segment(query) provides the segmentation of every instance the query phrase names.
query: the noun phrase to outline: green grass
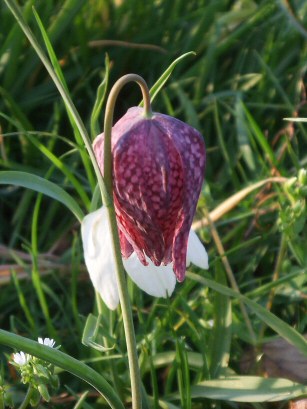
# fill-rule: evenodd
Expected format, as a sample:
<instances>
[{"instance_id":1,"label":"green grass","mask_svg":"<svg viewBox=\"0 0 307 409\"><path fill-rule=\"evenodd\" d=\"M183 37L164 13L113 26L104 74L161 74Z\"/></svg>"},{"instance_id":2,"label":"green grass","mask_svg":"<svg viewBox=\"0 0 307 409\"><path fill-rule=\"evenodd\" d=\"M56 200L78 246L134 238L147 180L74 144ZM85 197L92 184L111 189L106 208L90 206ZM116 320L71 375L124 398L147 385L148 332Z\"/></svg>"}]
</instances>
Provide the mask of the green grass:
<instances>
[{"instance_id":1,"label":"green grass","mask_svg":"<svg viewBox=\"0 0 307 409\"><path fill-rule=\"evenodd\" d=\"M210 271L191 270L183 284L177 284L175 294L167 301L149 297L129 282L143 385L146 392L144 407L196 409L201 408L287 408L285 400L306 394L306 387L295 381L278 379L274 382L254 377L245 378L242 362L252 347L256 353L247 375L264 376L263 359L258 360L267 341L279 337L291 342L306 358L307 348L303 335L307 332L306 296L307 292L306 221L306 177L300 172L306 165L307 132L305 124L286 122L283 117L306 117L305 74L306 69L307 7L305 2L235 0L173 1L92 1L65 0L22 1L23 15L45 50L44 42L32 9L34 5L55 52L51 57L55 69L64 74L62 79L91 137L102 128L105 94L119 77L130 72L141 75L151 88L174 60L188 51L196 52L178 63L164 86L155 97L153 110L174 116L196 127L203 134L207 148L206 181L200 198L195 221L205 219L198 232L210 253ZM0 57L0 167L3 172L0 177L0 328L33 340L39 336L55 338L62 351L96 369L112 386L117 396L129 407L130 382L126 362L124 333L120 311L111 312L96 302L94 292L83 263L78 218L89 211L95 188L94 173L75 122L51 79L5 4L1 0ZM53 394L51 407L91 408L108 407L93 387L71 374L56 362L61 387ZM14 393L15 407L19 405L26 391L12 368L8 370L7 359L13 348L1 346L0 403L1 409L1 379ZM115 115L117 120L129 107L140 104L141 93L132 84L121 92ZM225 201L245 188L272 177L291 179L299 174L299 180L289 183L270 180L236 198L231 206ZM95 337L81 342L88 316L95 321ZM232 381L230 389L223 376L242 379L243 388ZM224 204L224 211L215 217L214 209ZM25 177L16 172L25 172L36 177ZM95 99L100 84L99 97L103 103ZM103 345L103 351L94 348Z\"/></svg>"}]
</instances>

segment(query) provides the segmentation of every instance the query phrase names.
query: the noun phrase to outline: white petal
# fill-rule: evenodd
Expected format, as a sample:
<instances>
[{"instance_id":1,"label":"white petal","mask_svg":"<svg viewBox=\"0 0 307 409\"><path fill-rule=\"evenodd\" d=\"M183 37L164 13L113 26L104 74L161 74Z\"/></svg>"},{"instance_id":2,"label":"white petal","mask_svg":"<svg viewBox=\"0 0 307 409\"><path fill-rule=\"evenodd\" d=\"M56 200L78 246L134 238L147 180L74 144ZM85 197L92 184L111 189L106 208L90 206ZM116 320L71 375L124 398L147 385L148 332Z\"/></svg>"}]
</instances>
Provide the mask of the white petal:
<instances>
[{"instance_id":1,"label":"white petal","mask_svg":"<svg viewBox=\"0 0 307 409\"><path fill-rule=\"evenodd\" d=\"M44 345L53 348L55 344L55 341L54 340L49 338L45 338L43 339L39 337L38 340L39 343Z\"/></svg>"},{"instance_id":2,"label":"white petal","mask_svg":"<svg viewBox=\"0 0 307 409\"><path fill-rule=\"evenodd\" d=\"M191 228L189 235L187 250L187 261L186 265L188 266L191 262L192 263L197 266L204 269L208 269L209 267L208 260L208 256L207 252L205 248L194 231Z\"/></svg>"},{"instance_id":3,"label":"white petal","mask_svg":"<svg viewBox=\"0 0 307 409\"><path fill-rule=\"evenodd\" d=\"M171 296L174 290L176 283L176 279L175 275L173 271L173 265L169 264L166 266L155 266L150 259L146 258L148 265L144 266L139 260L136 254L134 253L127 259L123 259L124 266L128 274L138 287L150 295L157 297L167 298L167 296Z\"/></svg>"},{"instance_id":4,"label":"white petal","mask_svg":"<svg viewBox=\"0 0 307 409\"><path fill-rule=\"evenodd\" d=\"M84 217L81 226L81 231L83 246L85 262L91 278L94 287L98 292L107 306L112 310L117 308L119 301L119 297L116 276L114 266L115 264L111 244L111 234L107 218L107 211L105 207L103 207Z\"/></svg>"},{"instance_id":5,"label":"white petal","mask_svg":"<svg viewBox=\"0 0 307 409\"><path fill-rule=\"evenodd\" d=\"M14 362L20 366L23 366L27 364L30 358L30 356L22 351L21 351L18 353L13 354L13 358Z\"/></svg>"}]
</instances>

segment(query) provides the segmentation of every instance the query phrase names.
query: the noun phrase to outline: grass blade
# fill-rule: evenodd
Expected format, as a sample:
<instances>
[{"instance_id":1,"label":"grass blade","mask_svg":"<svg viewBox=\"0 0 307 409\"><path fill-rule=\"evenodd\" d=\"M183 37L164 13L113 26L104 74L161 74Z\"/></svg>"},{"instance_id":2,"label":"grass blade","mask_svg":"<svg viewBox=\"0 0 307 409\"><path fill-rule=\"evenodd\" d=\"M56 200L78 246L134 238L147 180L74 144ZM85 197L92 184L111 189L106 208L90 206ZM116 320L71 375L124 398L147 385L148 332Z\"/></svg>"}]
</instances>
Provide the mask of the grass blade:
<instances>
[{"instance_id":1,"label":"grass blade","mask_svg":"<svg viewBox=\"0 0 307 409\"><path fill-rule=\"evenodd\" d=\"M175 60L173 62L159 78L156 82L151 88L150 91L151 101L153 101L162 88L169 78L177 64L183 60L185 58L189 56L196 55L196 53L191 51L191 52L186 53L181 56ZM143 102L142 101L139 105L139 106L143 106Z\"/></svg>"},{"instance_id":2,"label":"grass blade","mask_svg":"<svg viewBox=\"0 0 307 409\"><path fill-rule=\"evenodd\" d=\"M254 376L237 376L229 378L205 381L192 387L192 398L205 398L222 400L240 402L272 402L293 399L307 393L307 386L302 385L283 378L266 378Z\"/></svg>"},{"instance_id":3,"label":"grass blade","mask_svg":"<svg viewBox=\"0 0 307 409\"><path fill-rule=\"evenodd\" d=\"M76 217L79 220L80 224L84 216L84 215L81 209L77 203L66 191L55 184L36 175L25 172L15 171L0 171L0 184L8 184L22 187L36 191L44 194L60 202L66 206Z\"/></svg>"},{"instance_id":4,"label":"grass blade","mask_svg":"<svg viewBox=\"0 0 307 409\"><path fill-rule=\"evenodd\" d=\"M210 351L210 374L211 378L215 378L219 377L220 370L228 366L229 357L231 340L231 326L232 320L231 307L231 303L228 297L222 294L217 293L214 300L214 319L213 317L214 325L211 336ZM216 281L222 284L226 284L226 279L222 268L217 264L216 273Z\"/></svg>"},{"instance_id":5,"label":"grass blade","mask_svg":"<svg viewBox=\"0 0 307 409\"><path fill-rule=\"evenodd\" d=\"M34 7L33 8L33 12L38 25L42 35L49 57L54 69L54 71L63 88L64 92L69 96L69 90L59 63L53 48L51 42L40 18ZM70 104L67 104L67 101L64 100L68 116L74 132L75 138L78 144L82 147L82 137L80 131L80 127L76 121L72 112ZM85 168L87 173L87 176L91 186L94 188L95 182L89 157L84 150L80 150L80 154ZM87 200L88 206L90 202Z\"/></svg>"},{"instance_id":6,"label":"grass blade","mask_svg":"<svg viewBox=\"0 0 307 409\"><path fill-rule=\"evenodd\" d=\"M106 97L106 93L108 88L109 79L110 63L109 58L110 57L106 56L105 61L105 66L106 68L105 75L97 90L96 98L92 112L90 121L91 135L92 139L94 139L100 132L101 134L101 126L99 126L99 115L100 117L102 107Z\"/></svg>"}]
</instances>

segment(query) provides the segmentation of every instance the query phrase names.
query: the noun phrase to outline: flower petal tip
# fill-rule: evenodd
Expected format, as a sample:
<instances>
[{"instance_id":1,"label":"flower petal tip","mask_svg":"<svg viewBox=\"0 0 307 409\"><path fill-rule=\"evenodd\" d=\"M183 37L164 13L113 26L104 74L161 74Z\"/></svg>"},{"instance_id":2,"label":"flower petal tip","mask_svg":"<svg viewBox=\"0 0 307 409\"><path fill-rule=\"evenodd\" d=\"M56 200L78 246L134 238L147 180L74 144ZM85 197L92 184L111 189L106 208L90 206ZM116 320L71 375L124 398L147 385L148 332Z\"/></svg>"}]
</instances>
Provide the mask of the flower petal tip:
<instances>
[{"instance_id":1,"label":"flower petal tip","mask_svg":"<svg viewBox=\"0 0 307 409\"><path fill-rule=\"evenodd\" d=\"M198 267L203 269L207 269L209 268L209 264L208 255L206 250L202 243L194 231L191 228L189 235L188 245L187 252L187 266L191 263L192 263Z\"/></svg>"},{"instance_id":2,"label":"flower petal tip","mask_svg":"<svg viewBox=\"0 0 307 409\"><path fill-rule=\"evenodd\" d=\"M26 365L29 361L30 359L30 355L26 354L22 351L19 352L14 354L13 355L13 360L17 365L22 366Z\"/></svg>"},{"instance_id":3,"label":"flower petal tip","mask_svg":"<svg viewBox=\"0 0 307 409\"><path fill-rule=\"evenodd\" d=\"M48 338L44 338L44 339L40 337L39 336L38 341L39 343L43 345L48 346L52 348L55 346L55 341L52 339Z\"/></svg>"},{"instance_id":4,"label":"flower petal tip","mask_svg":"<svg viewBox=\"0 0 307 409\"><path fill-rule=\"evenodd\" d=\"M119 297L115 269L115 265L111 243L111 234L107 218L107 209L104 207L101 208L92 213L89 214L82 220L81 231L85 262L92 282L95 289L100 295L102 299L109 309L114 310L116 309L119 303Z\"/></svg>"},{"instance_id":5,"label":"flower petal tip","mask_svg":"<svg viewBox=\"0 0 307 409\"><path fill-rule=\"evenodd\" d=\"M146 256L146 260L149 264L145 267L140 261L134 252L128 259L123 260L125 269L132 280L136 285L148 294L155 297L167 298L171 296L175 288L176 283L176 279L171 263L166 266L157 266Z\"/></svg>"}]
</instances>

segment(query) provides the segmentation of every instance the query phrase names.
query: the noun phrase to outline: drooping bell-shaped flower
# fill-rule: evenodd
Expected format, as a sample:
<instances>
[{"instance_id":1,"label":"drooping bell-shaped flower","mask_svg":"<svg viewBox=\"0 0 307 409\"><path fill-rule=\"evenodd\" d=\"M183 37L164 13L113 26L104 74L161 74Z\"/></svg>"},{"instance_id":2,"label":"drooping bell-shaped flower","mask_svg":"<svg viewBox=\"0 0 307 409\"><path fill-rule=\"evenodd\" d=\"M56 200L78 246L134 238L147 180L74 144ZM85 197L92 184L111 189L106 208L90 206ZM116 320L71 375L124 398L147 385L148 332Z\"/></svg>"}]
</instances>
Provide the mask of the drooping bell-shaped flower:
<instances>
[{"instance_id":1,"label":"drooping bell-shaped flower","mask_svg":"<svg viewBox=\"0 0 307 409\"><path fill-rule=\"evenodd\" d=\"M203 139L199 132L190 126L176 119L166 115L155 113L149 118L145 118L143 108L135 107L130 109L114 126L112 130L113 184L114 201L120 236L121 251L124 259L130 263L133 251L144 266L152 263L156 266L166 266L171 265L178 281L182 281L185 277L188 241L192 222L204 177L205 163L205 147ZM104 135L100 134L94 142L94 151L102 173L104 158ZM200 252L200 266L206 268L207 260L205 250Z\"/></svg>"}]
</instances>

